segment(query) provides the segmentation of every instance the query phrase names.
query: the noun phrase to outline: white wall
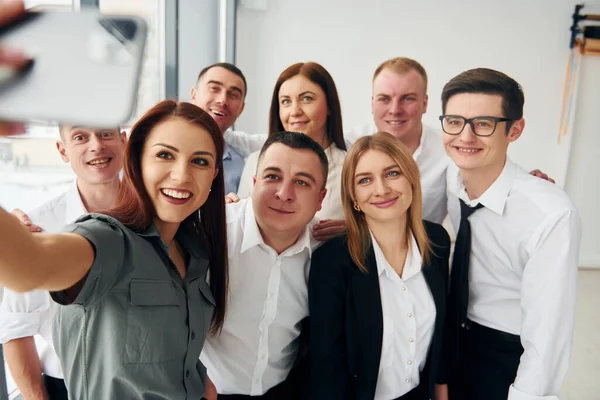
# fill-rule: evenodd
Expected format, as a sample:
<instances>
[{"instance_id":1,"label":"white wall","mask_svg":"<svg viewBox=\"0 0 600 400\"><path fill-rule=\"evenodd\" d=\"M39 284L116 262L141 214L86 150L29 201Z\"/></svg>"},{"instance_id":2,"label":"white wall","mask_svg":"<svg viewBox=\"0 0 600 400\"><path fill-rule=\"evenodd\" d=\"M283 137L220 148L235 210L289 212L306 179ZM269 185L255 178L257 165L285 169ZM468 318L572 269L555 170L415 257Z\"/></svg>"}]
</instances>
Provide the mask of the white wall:
<instances>
[{"instance_id":1,"label":"white wall","mask_svg":"<svg viewBox=\"0 0 600 400\"><path fill-rule=\"evenodd\" d=\"M575 122L571 156L568 171L566 189L576 205L582 217L583 233L580 257L580 265L588 267L600 267L600 133L600 57L587 57L581 62L578 101L575 116Z\"/></svg>"},{"instance_id":2,"label":"white wall","mask_svg":"<svg viewBox=\"0 0 600 400\"><path fill-rule=\"evenodd\" d=\"M595 160L592 154L585 156L581 152L600 151L600 136L594 120L598 114L598 87L580 91L579 106L595 104L595 108L578 111L575 136L569 136L559 145L558 136L563 88L569 51L571 17L576 1L570 0L426 0L422 1L396 0L310 0L296 1L271 0L257 2L267 4L266 9L255 11L242 3L237 14L237 64L247 76L249 87L245 110L235 127L239 130L266 133L271 92L277 76L290 64L301 61L317 61L327 68L334 78L340 93L345 128L370 122L371 77L378 64L386 59L397 56L411 57L421 62L429 73L429 109L423 121L439 127L438 117L441 113L440 95L443 86L450 78L467 69L478 67L490 67L504 72L516 79L524 88L526 100L525 108L526 128L524 134L509 150L512 159L527 169L539 168L555 178L563 188L568 176L572 137L577 141L571 160ZM569 187L585 221L596 219L595 230L586 222L582 253L600 262L600 245L596 251L593 244L600 243L600 218L591 204L598 204L598 189L592 189L600 184L600 161L595 163L597 176L583 179ZM597 65L586 67L585 74L590 78ZM592 9L588 3L584 11L600 13L600 6ZM577 164L578 171L590 167Z\"/></svg>"}]
</instances>

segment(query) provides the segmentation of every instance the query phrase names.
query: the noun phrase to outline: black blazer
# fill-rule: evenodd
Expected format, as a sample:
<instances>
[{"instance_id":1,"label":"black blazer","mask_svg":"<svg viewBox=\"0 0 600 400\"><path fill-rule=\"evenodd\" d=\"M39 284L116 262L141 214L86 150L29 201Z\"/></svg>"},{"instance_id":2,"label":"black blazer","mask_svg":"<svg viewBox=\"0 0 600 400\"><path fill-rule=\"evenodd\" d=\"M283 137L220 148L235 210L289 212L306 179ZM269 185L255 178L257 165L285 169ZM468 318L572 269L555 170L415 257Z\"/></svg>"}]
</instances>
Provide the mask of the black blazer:
<instances>
[{"instance_id":1,"label":"black blazer","mask_svg":"<svg viewBox=\"0 0 600 400\"><path fill-rule=\"evenodd\" d=\"M309 298L310 320L309 343L309 373L308 397L312 400L328 400L341 399L372 400L375 394L381 353L383 330L383 316L375 255L372 247L366 259L367 274L360 271L350 257L345 235L328 241L313 254L309 279ZM426 231L432 245L433 253L428 264L423 265L422 270L435 302L436 310L435 329L422 378L428 398L433 396L434 383L446 383L446 357L442 357L442 335L445 316L448 283L450 243L449 235L441 225L424 221Z\"/></svg>"}]
</instances>

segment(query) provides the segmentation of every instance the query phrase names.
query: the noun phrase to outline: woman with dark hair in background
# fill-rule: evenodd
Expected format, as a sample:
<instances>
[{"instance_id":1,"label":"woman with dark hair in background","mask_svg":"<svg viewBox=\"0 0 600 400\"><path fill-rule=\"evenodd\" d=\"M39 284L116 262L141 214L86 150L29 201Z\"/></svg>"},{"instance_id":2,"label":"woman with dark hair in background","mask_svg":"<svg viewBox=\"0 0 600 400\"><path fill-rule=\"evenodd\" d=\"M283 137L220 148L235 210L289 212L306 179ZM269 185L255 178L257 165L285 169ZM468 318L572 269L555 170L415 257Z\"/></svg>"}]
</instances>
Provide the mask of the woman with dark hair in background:
<instances>
[{"instance_id":1,"label":"woman with dark hair in background","mask_svg":"<svg viewBox=\"0 0 600 400\"><path fill-rule=\"evenodd\" d=\"M301 132L309 136L324 148L329 162L329 174L326 185L327 193L320 210L315 216L322 221L315 227L315 238L325 240L345 230L340 195L341 170L346 152L346 145L344 140L340 102L336 86L329 72L320 64L312 62L294 64L285 69L277 79L272 96L269 120L269 136L281 131ZM238 196L242 198L250 196L257 167L258 151L249 155L240 182ZM263 141L268 135L255 135ZM245 135L235 131L235 135Z\"/></svg>"},{"instance_id":2,"label":"woman with dark hair in background","mask_svg":"<svg viewBox=\"0 0 600 400\"><path fill-rule=\"evenodd\" d=\"M357 140L348 153L342 171L342 199L348 233L327 242L313 253L309 279L309 307L310 321L308 398L312 400L388 400L392 399L413 400L447 400L446 374L442 352L442 330L445 317L450 241L448 234L441 225L422 220L422 204L419 169L408 149L391 135L381 132Z\"/></svg>"},{"instance_id":3,"label":"woman with dark hair in background","mask_svg":"<svg viewBox=\"0 0 600 400\"><path fill-rule=\"evenodd\" d=\"M220 130L210 115L192 104L162 101L148 111L133 127L126 150L124 174L116 206L102 214L90 214L82 217L59 234L32 234L13 217L0 208L0 284L18 291L50 289L52 298L61 305L54 326L54 343L61 362L70 397L83 400L149 398L158 399L201 398L205 390L206 370L198 359L207 333L217 334L222 326L225 314L228 270L222 161L223 139Z\"/></svg>"}]
</instances>

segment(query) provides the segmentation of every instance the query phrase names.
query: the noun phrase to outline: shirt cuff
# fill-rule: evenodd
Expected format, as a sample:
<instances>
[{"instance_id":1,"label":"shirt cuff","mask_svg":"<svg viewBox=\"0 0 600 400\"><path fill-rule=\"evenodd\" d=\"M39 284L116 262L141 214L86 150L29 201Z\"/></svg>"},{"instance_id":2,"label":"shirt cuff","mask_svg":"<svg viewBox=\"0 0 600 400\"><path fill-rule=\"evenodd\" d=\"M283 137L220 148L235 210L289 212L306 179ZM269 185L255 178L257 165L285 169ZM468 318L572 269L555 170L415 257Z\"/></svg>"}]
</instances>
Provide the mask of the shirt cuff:
<instances>
[{"instance_id":1,"label":"shirt cuff","mask_svg":"<svg viewBox=\"0 0 600 400\"><path fill-rule=\"evenodd\" d=\"M0 343L4 344L9 341L20 338L33 336L39 333L39 329L41 321L40 313L0 313Z\"/></svg>"},{"instance_id":2,"label":"shirt cuff","mask_svg":"<svg viewBox=\"0 0 600 400\"><path fill-rule=\"evenodd\" d=\"M515 388L512 384L509 389L508 398L507 400L559 400L559 397L554 395L540 395L542 396L528 394L521 391Z\"/></svg>"}]
</instances>

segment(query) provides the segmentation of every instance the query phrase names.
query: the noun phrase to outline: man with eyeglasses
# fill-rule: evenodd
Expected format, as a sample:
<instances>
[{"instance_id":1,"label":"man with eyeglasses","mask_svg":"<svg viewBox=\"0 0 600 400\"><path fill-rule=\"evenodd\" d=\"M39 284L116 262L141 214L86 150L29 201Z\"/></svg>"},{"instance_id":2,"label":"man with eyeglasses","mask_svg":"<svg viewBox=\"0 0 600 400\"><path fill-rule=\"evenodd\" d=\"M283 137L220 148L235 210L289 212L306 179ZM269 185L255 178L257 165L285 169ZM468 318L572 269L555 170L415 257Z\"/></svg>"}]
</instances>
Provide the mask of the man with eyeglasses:
<instances>
[{"instance_id":1,"label":"man with eyeglasses","mask_svg":"<svg viewBox=\"0 0 600 400\"><path fill-rule=\"evenodd\" d=\"M576 283L581 226L579 215L567 195L558 187L544 180L535 178L507 158L507 147L521 136L525 123L523 116L524 97L520 84L501 72L480 68L461 73L446 84L442 93L443 114L440 118L444 132L443 141L447 153L454 162L448 168L448 207L451 220L458 233L452 267L446 335L450 359L450 400L557 400L568 368L573 335Z\"/></svg>"}]
</instances>

